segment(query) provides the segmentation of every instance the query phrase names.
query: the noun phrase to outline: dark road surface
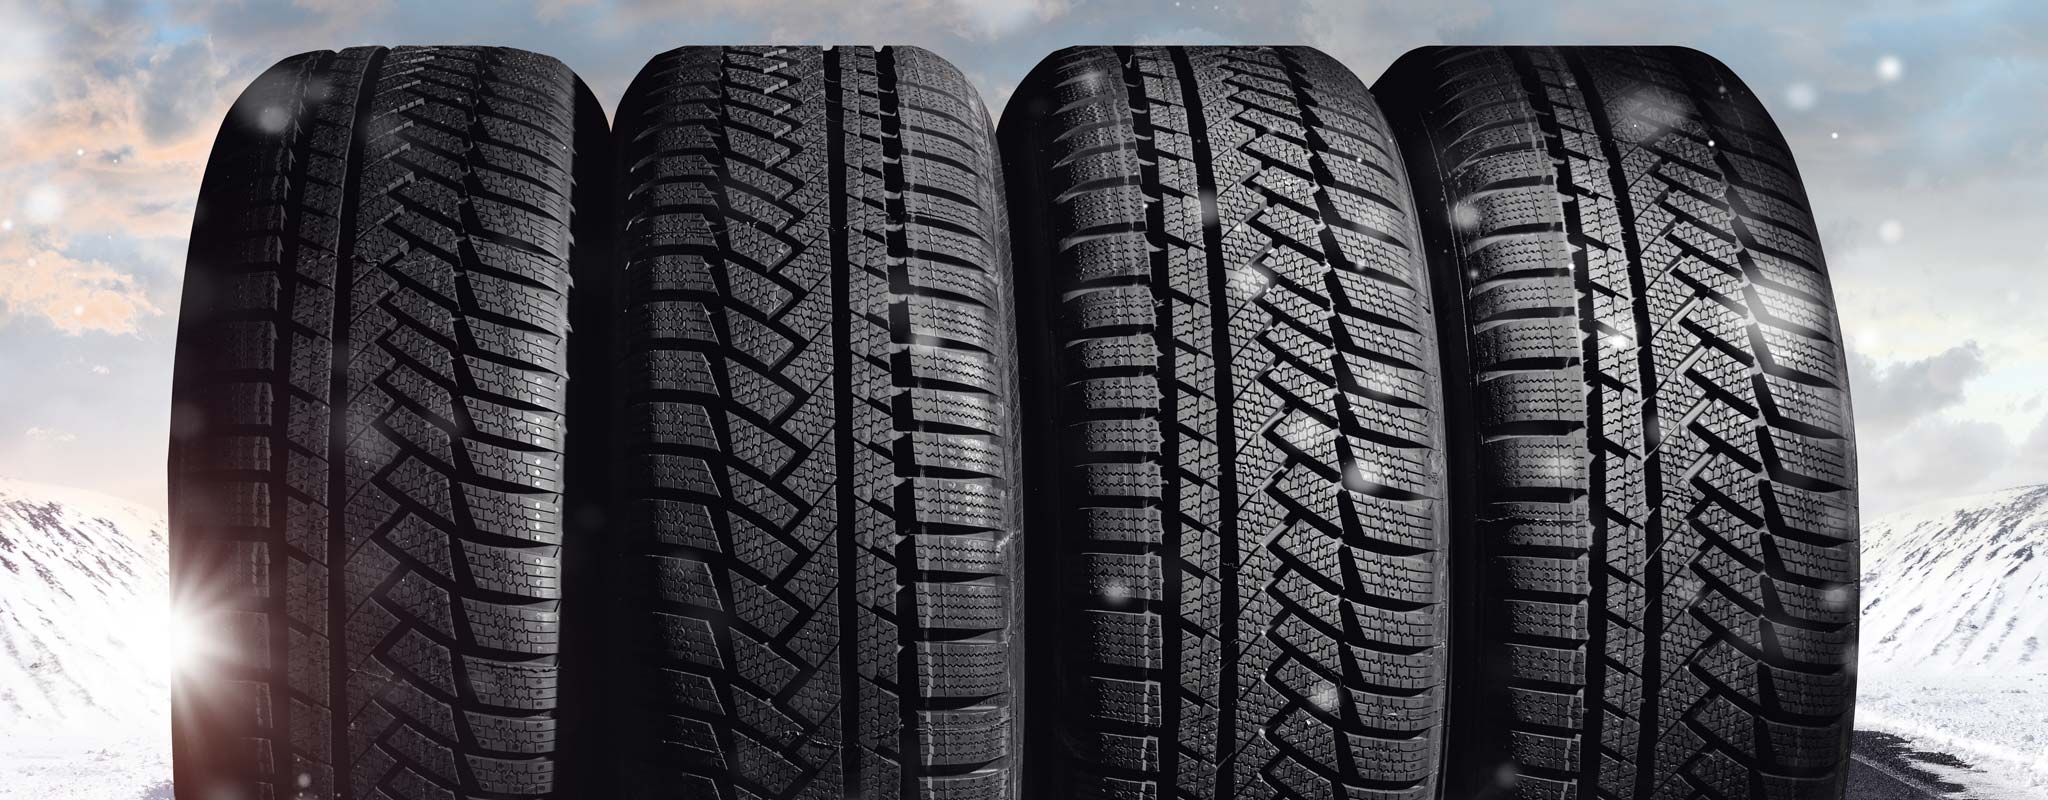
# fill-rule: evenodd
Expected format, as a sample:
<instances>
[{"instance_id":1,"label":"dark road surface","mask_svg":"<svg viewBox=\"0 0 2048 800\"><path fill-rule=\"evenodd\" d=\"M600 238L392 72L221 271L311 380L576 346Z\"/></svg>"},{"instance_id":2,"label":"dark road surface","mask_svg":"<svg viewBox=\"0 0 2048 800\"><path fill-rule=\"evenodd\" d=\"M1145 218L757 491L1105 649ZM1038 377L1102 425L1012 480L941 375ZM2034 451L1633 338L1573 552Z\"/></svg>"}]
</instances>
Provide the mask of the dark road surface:
<instances>
[{"instance_id":1,"label":"dark road surface","mask_svg":"<svg viewBox=\"0 0 2048 800\"><path fill-rule=\"evenodd\" d=\"M1965 797L1964 787L1945 781L1925 768L1928 763L1962 768L1968 765L1949 755L1915 751L1906 740L1887 734L1859 730L1854 735L1853 754L1845 800L1958 800Z\"/></svg>"}]
</instances>

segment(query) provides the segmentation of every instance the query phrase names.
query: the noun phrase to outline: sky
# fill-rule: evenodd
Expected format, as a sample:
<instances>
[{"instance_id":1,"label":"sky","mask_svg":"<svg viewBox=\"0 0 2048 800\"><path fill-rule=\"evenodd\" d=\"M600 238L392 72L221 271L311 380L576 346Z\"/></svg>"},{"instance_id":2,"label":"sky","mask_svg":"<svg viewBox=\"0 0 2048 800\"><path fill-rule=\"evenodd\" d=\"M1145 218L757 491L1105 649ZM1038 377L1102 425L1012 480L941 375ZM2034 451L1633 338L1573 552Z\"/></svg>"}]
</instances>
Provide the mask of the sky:
<instances>
[{"instance_id":1,"label":"sky","mask_svg":"<svg viewBox=\"0 0 2048 800\"><path fill-rule=\"evenodd\" d=\"M1239 3L1055 0L462 0L409 4L386 0L173 2L0 0L0 476L88 488L161 508L177 300L195 194L215 129L236 92L269 64L298 52L365 44L498 44L560 57L610 106L649 56L683 44L918 44L952 60L979 86L994 113L1037 59L1070 44L1306 44L1325 49L1369 82L1406 49L1433 44L1687 44L1722 58L1764 99L1796 153L1823 238L1851 356L1865 513L1880 513L1925 500L2048 480L2048 160L2048 3L1898 0L1852 3L1740 2L1403 3L1309 0Z\"/></svg>"}]
</instances>

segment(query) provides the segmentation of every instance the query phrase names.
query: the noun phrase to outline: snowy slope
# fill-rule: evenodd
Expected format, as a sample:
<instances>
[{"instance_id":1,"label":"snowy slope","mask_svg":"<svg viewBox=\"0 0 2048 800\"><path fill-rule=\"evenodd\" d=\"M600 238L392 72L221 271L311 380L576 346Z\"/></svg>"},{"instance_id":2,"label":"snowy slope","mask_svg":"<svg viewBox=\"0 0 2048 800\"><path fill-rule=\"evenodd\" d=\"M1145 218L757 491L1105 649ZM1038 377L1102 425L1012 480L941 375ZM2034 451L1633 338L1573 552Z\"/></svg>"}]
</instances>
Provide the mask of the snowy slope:
<instances>
[{"instance_id":1,"label":"snowy slope","mask_svg":"<svg viewBox=\"0 0 2048 800\"><path fill-rule=\"evenodd\" d=\"M1995 674L2048 672L2048 486L2034 486L1932 503L1867 521L1862 530L1862 591L1861 670L1866 673L1885 670Z\"/></svg>"},{"instance_id":2,"label":"snowy slope","mask_svg":"<svg viewBox=\"0 0 2048 800\"><path fill-rule=\"evenodd\" d=\"M168 720L170 676L166 525L161 515L126 502L85 491L0 479L0 732L156 727Z\"/></svg>"},{"instance_id":3,"label":"snowy slope","mask_svg":"<svg viewBox=\"0 0 2048 800\"><path fill-rule=\"evenodd\" d=\"M1861 654L1856 723L1859 730L1882 731L1908 737L1916 747L1957 757L1972 769L1948 777L1969 789L1964 796L1989 800L2048 797L2048 485L1940 501L1865 521L1862 530L1862 585Z\"/></svg>"}]
</instances>

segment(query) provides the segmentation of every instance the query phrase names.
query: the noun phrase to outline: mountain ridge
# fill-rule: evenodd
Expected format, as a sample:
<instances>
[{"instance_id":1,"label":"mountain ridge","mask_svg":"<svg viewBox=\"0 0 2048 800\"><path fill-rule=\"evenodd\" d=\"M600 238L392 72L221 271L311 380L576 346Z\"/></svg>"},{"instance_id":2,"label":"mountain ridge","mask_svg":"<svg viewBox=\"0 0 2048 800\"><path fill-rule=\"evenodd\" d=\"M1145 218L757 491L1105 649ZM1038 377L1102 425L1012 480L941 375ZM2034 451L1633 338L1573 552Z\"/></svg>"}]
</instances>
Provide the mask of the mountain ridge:
<instances>
[{"instance_id":1,"label":"mountain ridge","mask_svg":"<svg viewBox=\"0 0 2048 800\"><path fill-rule=\"evenodd\" d=\"M167 525L162 515L135 503L85 490L0 477L0 730L126 726L168 717L174 626L169 611Z\"/></svg>"},{"instance_id":2,"label":"mountain ridge","mask_svg":"<svg viewBox=\"0 0 2048 800\"><path fill-rule=\"evenodd\" d=\"M1861 669L1930 672L2048 672L2048 615L2035 610L2048 604L2048 494L2048 485L2031 485L1925 503L1873 518L1862 525L1862 626Z\"/></svg>"}]
</instances>

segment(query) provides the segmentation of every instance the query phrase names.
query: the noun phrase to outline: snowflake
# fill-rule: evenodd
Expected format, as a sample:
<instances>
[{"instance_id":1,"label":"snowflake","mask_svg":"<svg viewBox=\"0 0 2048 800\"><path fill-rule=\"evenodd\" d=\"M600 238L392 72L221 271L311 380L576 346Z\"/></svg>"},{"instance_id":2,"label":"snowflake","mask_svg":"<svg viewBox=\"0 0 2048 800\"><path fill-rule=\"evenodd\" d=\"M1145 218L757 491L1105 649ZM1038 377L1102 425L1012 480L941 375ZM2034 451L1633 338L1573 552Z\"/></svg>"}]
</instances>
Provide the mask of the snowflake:
<instances>
[{"instance_id":1,"label":"snowflake","mask_svg":"<svg viewBox=\"0 0 2048 800\"><path fill-rule=\"evenodd\" d=\"M1794 110L1804 111L1813 107L1818 102L1818 90L1809 83L1800 82L1789 85L1786 91L1786 100Z\"/></svg>"},{"instance_id":2,"label":"snowflake","mask_svg":"<svg viewBox=\"0 0 2048 800\"><path fill-rule=\"evenodd\" d=\"M1901 59L1895 55L1888 54L1883 56L1876 62L1875 71L1878 78L1884 82L1895 82L1902 77L1904 68Z\"/></svg>"}]
</instances>

